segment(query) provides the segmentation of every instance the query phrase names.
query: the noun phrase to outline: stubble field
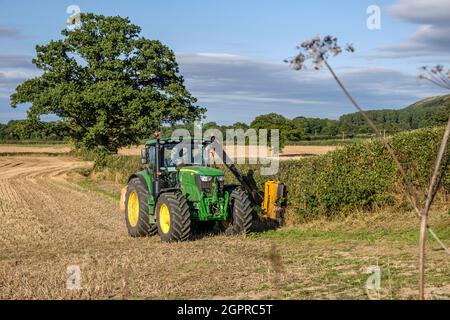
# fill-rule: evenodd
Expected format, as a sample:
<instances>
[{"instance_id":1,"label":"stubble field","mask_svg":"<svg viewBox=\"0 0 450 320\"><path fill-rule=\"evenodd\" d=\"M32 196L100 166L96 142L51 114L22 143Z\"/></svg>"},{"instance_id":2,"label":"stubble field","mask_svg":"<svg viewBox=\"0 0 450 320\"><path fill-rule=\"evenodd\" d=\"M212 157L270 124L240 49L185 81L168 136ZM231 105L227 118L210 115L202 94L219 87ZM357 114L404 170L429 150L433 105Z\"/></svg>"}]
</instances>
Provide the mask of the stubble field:
<instances>
[{"instance_id":1,"label":"stubble field","mask_svg":"<svg viewBox=\"0 0 450 320\"><path fill-rule=\"evenodd\" d=\"M240 299L349 299L397 299L415 298L417 291L418 224L410 213L381 212L373 214L357 213L353 216L330 221L320 220L248 236L200 235L197 240L183 243L163 244L158 237L132 239L128 236L123 217L118 211L118 199L98 183L78 174L79 168L88 168L93 164L63 155L55 156L30 155L0 156L0 299L7 299L171 299L219 298ZM434 241L428 242L427 298L450 299L450 265L448 257ZM446 210L437 208L431 214L431 224L446 243L450 241L450 222ZM66 289L67 267L76 264L81 270L81 289ZM366 272L370 266L379 266L381 273L381 286L379 290L366 290L366 282L369 276Z\"/></svg>"}]
</instances>

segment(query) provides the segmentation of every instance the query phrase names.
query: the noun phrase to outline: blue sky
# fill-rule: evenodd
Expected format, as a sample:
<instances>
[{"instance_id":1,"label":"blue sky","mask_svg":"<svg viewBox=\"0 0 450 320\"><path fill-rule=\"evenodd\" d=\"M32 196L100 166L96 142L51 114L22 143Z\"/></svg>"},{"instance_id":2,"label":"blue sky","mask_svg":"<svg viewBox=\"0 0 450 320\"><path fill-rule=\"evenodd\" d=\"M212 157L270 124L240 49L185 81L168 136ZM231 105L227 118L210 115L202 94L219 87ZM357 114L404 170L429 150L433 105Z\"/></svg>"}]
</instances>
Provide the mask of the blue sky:
<instances>
[{"instance_id":1,"label":"blue sky","mask_svg":"<svg viewBox=\"0 0 450 320\"><path fill-rule=\"evenodd\" d=\"M198 103L208 109L207 120L228 124L238 121L249 122L257 115L270 112L277 112L291 118L299 115L336 118L353 110L325 70L300 72L292 71L282 60L295 54L296 44L315 35L331 34L338 37L342 43L352 42L358 51L352 55L342 55L332 60L332 64L359 101L368 109L389 108L400 108L427 96L446 93L416 80L418 69L423 64L445 63L450 68L450 0L336 1L251 0L131 1L92 0L48 1L0 1L0 122L26 117L26 105L13 110L9 105L9 96L20 82L40 73L30 63L36 44L42 44L59 37L69 15L66 11L69 5L78 5L82 12L92 12L100 14L128 16L133 23L140 25L144 36L160 40L174 50L189 89L198 99ZM381 10L381 30L369 30L366 26L368 5L378 5Z\"/></svg>"}]
</instances>

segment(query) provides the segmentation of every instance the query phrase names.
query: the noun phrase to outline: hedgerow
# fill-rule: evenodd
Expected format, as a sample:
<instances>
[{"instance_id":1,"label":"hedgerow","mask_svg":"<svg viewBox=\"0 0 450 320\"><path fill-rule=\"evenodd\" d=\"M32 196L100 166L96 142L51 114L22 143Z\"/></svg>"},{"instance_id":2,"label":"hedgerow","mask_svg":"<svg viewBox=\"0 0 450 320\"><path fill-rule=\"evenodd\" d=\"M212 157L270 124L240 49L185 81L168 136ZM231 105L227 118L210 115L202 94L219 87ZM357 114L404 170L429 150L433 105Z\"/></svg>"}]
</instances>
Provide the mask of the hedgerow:
<instances>
[{"instance_id":1,"label":"hedgerow","mask_svg":"<svg viewBox=\"0 0 450 320\"><path fill-rule=\"evenodd\" d=\"M286 184L288 191L288 202L289 210L305 218L324 216L328 217L342 213L347 213L355 209L368 211L382 207L408 207L406 199L403 195L403 188L397 171L391 158L381 143L374 138L360 143L349 145L324 155L299 160L281 161L279 171L277 175L270 177L259 175L259 165L242 165L238 166L243 172L254 171L253 177L261 190L264 182L269 178L278 179ZM389 139L419 196L424 197L431 173L443 132L443 128L427 128L399 134ZM450 174L448 168L444 174L441 191L450 191ZM226 170L227 181L236 181ZM448 148L443 162L449 161L450 156Z\"/></svg>"}]
</instances>

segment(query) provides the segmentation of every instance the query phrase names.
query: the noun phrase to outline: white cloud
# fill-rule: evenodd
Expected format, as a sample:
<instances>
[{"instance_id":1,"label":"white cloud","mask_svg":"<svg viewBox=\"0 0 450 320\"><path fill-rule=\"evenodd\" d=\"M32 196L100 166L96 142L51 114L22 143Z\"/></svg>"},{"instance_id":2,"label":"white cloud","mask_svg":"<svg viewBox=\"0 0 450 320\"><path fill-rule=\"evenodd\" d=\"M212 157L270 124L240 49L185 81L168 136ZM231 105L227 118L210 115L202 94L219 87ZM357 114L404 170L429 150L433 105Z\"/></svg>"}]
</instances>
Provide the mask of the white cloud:
<instances>
[{"instance_id":1,"label":"white cloud","mask_svg":"<svg viewBox=\"0 0 450 320\"><path fill-rule=\"evenodd\" d=\"M19 30L13 27L5 26L0 26L0 38L16 39L20 39L24 37L23 36L19 31Z\"/></svg>"},{"instance_id":2,"label":"white cloud","mask_svg":"<svg viewBox=\"0 0 450 320\"><path fill-rule=\"evenodd\" d=\"M294 72L286 63L268 61L242 56L219 53L199 53L197 54L178 54L177 59L180 65L180 70L185 79L187 88L199 99L198 104L208 108L207 119L221 123L233 123L239 121L249 122L257 115L273 112L279 113L291 118L298 116L337 118L343 114L355 111L338 87L334 80L326 70ZM440 93L425 83L417 81L415 77L390 68L339 68L336 72L361 105L368 109L391 108L400 108L428 96ZM11 119L17 111L9 107L9 96L21 82L37 75L38 70L0 69L0 110L6 113L11 112Z\"/></svg>"},{"instance_id":3,"label":"white cloud","mask_svg":"<svg viewBox=\"0 0 450 320\"><path fill-rule=\"evenodd\" d=\"M0 70L0 98L5 99L9 99L9 97L14 91L17 86L24 81L31 78L36 76L36 74L19 70ZM5 106L0 105L0 108ZM9 108L9 102L7 106Z\"/></svg>"},{"instance_id":4,"label":"white cloud","mask_svg":"<svg viewBox=\"0 0 450 320\"><path fill-rule=\"evenodd\" d=\"M32 74L27 72L14 70L13 71L7 70L9 71L0 71L0 79L3 79L11 81L15 81L19 80L19 81L31 78L35 75Z\"/></svg>"},{"instance_id":5,"label":"white cloud","mask_svg":"<svg viewBox=\"0 0 450 320\"><path fill-rule=\"evenodd\" d=\"M281 62L277 63L239 56L222 54L179 54L177 58L180 64L180 69L185 78L187 87L199 100L200 105L207 107L209 120L228 123L239 121L251 121L256 115L272 112L277 112L289 117L293 117L301 115L315 117L327 117L336 118L345 113L354 111L337 85L325 69L317 72L309 71L296 72L290 69L288 65ZM368 68L364 69L346 68L336 70L344 82L362 104L368 108L400 108L427 96L438 93L424 83L417 81L415 76L407 74L388 68Z\"/></svg>"},{"instance_id":6,"label":"white cloud","mask_svg":"<svg viewBox=\"0 0 450 320\"><path fill-rule=\"evenodd\" d=\"M31 56L19 55L0 55L0 68L29 68L33 69L35 68L31 61L32 61L32 57Z\"/></svg>"},{"instance_id":7,"label":"white cloud","mask_svg":"<svg viewBox=\"0 0 450 320\"><path fill-rule=\"evenodd\" d=\"M417 32L409 37L408 42L401 44L387 46L380 48L379 58L407 58L421 56L446 56L450 50L450 0L399 0L397 3L388 7L388 12L392 15L410 23L416 24L420 27Z\"/></svg>"},{"instance_id":8,"label":"white cloud","mask_svg":"<svg viewBox=\"0 0 450 320\"><path fill-rule=\"evenodd\" d=\"M399 2L389 7L388 6L389 13L412 23L418 24L449 25L450 15L450 1L446 0L399 0Z\"/></svg>"}]
</instances>

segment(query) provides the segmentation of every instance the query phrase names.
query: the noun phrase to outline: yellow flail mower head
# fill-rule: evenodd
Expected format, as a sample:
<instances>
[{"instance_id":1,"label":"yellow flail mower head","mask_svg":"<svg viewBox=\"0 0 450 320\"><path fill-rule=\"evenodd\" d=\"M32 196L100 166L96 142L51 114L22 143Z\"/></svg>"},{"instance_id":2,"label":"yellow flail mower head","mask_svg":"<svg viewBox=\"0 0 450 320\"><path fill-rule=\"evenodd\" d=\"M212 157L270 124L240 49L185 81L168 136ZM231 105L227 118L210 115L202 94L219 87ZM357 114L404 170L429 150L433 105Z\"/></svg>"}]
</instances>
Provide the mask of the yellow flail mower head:
<instances>
[{"instance_id":1,"label":"yellow flail mower head","mask_svg":"<svg viewBox=\"0 0 450 320\"><path fill-rule=\"evenodd\" d=\"M261 205L263 216L266 221L270 221L275 222L281 225L284 221L284 213L286 205L286 190L285 185L281 182L277 180L270 180L264 183L264 194L263 201Z\"/></svg>"}]
</instances>

